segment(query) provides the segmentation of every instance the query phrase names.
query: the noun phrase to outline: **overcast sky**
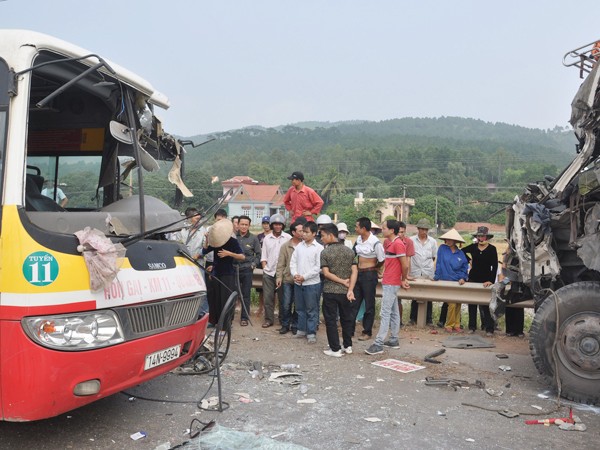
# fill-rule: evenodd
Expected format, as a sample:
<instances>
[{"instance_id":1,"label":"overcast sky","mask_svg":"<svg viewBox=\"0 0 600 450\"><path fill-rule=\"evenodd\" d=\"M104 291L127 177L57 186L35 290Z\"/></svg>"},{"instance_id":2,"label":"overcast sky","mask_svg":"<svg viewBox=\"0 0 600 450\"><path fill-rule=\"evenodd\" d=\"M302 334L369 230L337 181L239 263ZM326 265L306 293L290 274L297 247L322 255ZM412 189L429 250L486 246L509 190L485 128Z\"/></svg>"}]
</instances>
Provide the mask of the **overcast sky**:
<instances>
[{"instance_id":1,"label":"overcast sky","mask_svg":"<svg viewBox=\"0 0 600 450\"><path fill-rule=\"evenodd\" d=\"M380 120L405 117L460 116L537 128L566 127L570 112L570 103L580 82L576 70L561 65L565 52L600 38L598 26L599 0L571 1L393 0L216 0L211 2L200 0L103 0L95 2L76 0L0 0L0 28L26 28L53 35L95 52L143 76L170 99L171 109L159 114L169 132L185 136L239 128L250 125L277 126L301 121Z\"/></svg>"}]
</instances>

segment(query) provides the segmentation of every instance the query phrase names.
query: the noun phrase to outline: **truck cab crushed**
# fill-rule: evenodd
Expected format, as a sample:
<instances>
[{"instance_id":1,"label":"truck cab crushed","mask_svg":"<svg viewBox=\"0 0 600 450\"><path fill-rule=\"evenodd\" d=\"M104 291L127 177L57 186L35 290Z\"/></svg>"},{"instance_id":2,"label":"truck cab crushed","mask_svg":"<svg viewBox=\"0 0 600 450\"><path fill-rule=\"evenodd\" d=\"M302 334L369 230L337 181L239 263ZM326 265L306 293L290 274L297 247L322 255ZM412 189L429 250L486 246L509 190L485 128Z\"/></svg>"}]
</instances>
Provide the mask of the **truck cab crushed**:
<instances>
[{"instance_id":1,"label":"truck cab crushed","mask_svg":"<svg viewBox=\"0 0 600 450\"><path fill-rule=\"evenodd\" d=\"M576 158L555 178L529 184L508 209L506 228L508 247L504 262L505 287L499 291L498 301L510 304L533 298L535 302L535 314L530 333L530 348L537 369L562 396L577 401L600 405L600 138L600 66L593 43L565 54L565 65L576 66L582 75L588 74L572 102L571 123L578 141Z\"/></svg>"}]
</instances>

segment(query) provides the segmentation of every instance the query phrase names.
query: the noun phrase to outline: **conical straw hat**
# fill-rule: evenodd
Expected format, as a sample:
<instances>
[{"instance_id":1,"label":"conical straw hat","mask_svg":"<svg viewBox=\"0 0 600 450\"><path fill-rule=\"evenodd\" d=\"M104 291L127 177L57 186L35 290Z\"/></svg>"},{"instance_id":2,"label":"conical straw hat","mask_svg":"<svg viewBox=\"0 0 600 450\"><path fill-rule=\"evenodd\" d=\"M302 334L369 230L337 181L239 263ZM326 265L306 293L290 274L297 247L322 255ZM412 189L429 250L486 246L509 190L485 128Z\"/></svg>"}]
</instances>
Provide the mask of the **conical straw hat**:
<instances>
[{"instance_id":1,"label":"conical straw hat","mask_svg":"<svg viewBox=\"0 0 600 450\"><path fill-rule=\"evenodd\" d=\"M440 237L441 240L448 239L463 243L465 243L464 239L463 239L457 231L453 228Z\"/></svg>"},{"instance_id":2,"label":"conical straw hat","mask_svg":"<svg viewBox=\"0 0 600 450\"><path fill-rule=\"evenodd\" d=\"M233 225L231 221L227 219L222 219L214 223L210 228L208 232L208 244L213 247L217 248L222 246L232 237L233 229Z\"/></svg>"}]
</instances>

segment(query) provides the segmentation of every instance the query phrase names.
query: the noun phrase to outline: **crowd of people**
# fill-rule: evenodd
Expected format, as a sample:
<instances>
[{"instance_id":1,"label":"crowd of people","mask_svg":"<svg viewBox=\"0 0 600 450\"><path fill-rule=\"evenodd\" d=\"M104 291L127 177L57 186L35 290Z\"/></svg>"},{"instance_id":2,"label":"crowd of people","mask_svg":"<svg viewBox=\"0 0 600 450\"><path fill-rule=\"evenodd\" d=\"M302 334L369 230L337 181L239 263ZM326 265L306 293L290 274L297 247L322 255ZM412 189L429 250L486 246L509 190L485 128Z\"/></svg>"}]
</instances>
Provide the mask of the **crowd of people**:
<instances>
[{"instance_id":1,"label":"crowd of people","mask_svg":"<svg viewBox=\"0 0 600 450\"><path fill-rule=\"evenodd\" d=\"M201 214L193 207L185 211L190 224L175 237L186 245L192 258L202 261L206 273L209 320L211 326L217 324L226 302L232 292L239 292L241 301L240 326L248 326L250 317L252 278L255 267L262 268L262 296L264 303L263 329L275 326L275 306L278 305L279 334L290 333L310 344L316 344L320 313L322 311L329 348L324 354L337 358L352 352L352 341L356 334L359 341L374 340L365 352L372 355L382 353L384 348L399 348L399 333L402 322L402 298L410 300L410 282L419 279L442 280L463 284L469 282L492 286L498 276L498 254L487 227L481 225L473 235L473 243L461 248L465 241L454 228L440 237L441 244L428 234L432 226L426 218L417 222L417 235L406 237L406 224L397 220L385 220L381 225L382 241L374 232L375 224L366 216L355 220L355 243L347 238L349 231L345 223L334 224L330 217L320 213L323 202L316 192L304 184L304 174L296 171L290 176L291 186L284 198L284 203L291 216L289 234L285 229L285 217L278 213L261 218L262 233L256 235L251 232L252 219L244 214L227 220L227 212L221 209L214 214L215 223L207 229L199 225ZM449 333L462 333L461 303L443 303L437 325ZM507 335L523 336L523 309L510 309L512 314L507 319ZM479 307L481 329L489 336L493 336L497 326L487 305ZM383 285L379 328L373 340L375 320L376 289L379 282ZM478 305L468 305L468 333L477 331ZM426 325L434 327L432 303L427 301ZM415 325L417 317L417 302L413 300L410 305L410 323ZM338 329L338 320L341 327L341 343ZM355 333L357 323L363 328Z\"/></svg>"}]
</instances>

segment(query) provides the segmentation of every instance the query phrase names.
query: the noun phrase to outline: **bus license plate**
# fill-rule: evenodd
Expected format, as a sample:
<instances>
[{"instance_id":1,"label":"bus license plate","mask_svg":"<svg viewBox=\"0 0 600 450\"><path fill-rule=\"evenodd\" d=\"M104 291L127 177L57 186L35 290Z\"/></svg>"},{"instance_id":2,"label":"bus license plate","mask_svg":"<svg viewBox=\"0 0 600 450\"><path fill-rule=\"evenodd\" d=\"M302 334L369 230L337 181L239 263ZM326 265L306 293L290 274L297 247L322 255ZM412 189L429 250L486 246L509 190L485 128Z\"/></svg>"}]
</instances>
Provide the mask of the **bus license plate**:
<instances>
[{"instance_id":1,"label":"bus license plate","mask_svg":"<svg viewBox=\"0 0 600 450\"><path fill-rule=\"evenodd\" d=\"M181 345L177 345L172 347L165 349L146 355L145 362L144 371L161 365L178 358L180 355Z\"/></svg>"}]
</instances>

